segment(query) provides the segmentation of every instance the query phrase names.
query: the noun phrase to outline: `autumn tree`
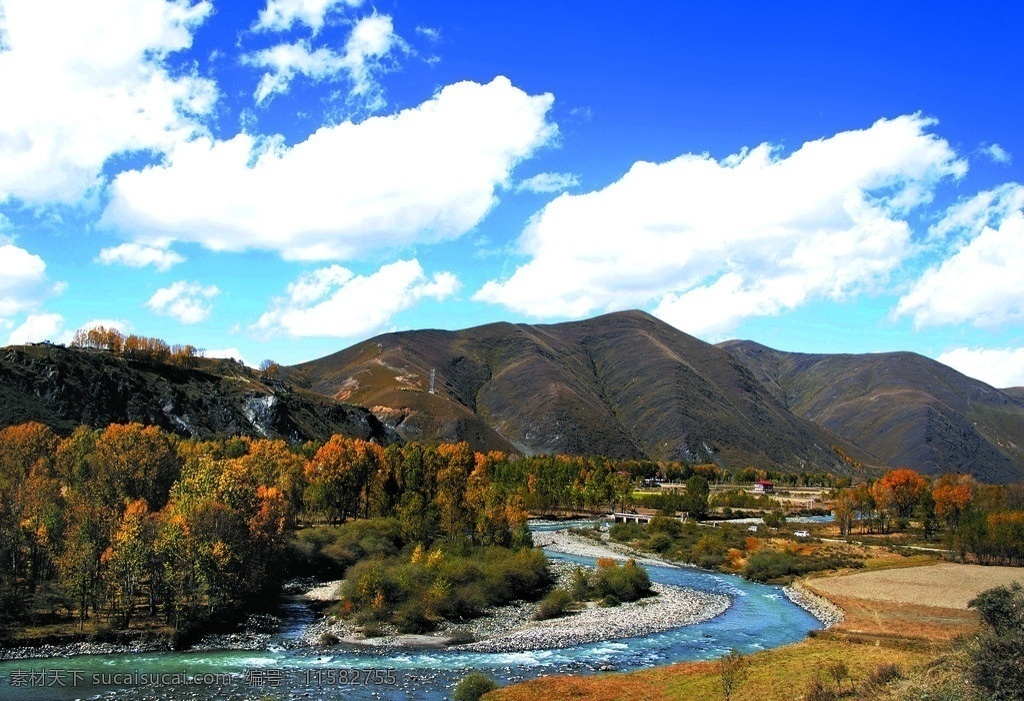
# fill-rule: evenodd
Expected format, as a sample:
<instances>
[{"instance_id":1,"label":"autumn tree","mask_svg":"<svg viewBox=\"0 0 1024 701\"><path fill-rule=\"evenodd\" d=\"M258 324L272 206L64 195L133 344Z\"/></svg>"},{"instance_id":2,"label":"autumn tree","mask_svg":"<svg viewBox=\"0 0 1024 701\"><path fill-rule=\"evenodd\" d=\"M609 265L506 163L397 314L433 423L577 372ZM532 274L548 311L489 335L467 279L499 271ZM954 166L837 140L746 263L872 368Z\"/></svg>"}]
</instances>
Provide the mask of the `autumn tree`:
<instances>
[{"instance_id":1,"label":"autumn tree","mask_svg":"<svg viewBox=\"0 0 1024 701\"><path fill-rule=\"evenodd\" d=\"M117 529L112 536L110 545L101 556L101 562L105 567L105 575L116 606L121 627L128 629L135 609L136 598L141 589L142 582L154 569L156 526L144 499L137 499L127 505Z\"/></svg>"},{"instance_id":2,"label":"autumn tree","mask_svg":"<svg viewBox=\"0 0 1024 701\"><path fill-rule=\"evenodd\" d=\"M933 492L936 517L943 522L950 531L957 531L962 516L967 510L973 500L977 487L976 483L970 475L953 474L944 474L937 480Z\"/></svg>"},{"instance_id":3,"label":"autumn tree","mask_svg":"<svg viewBox=\"0 0 1024 701\"><path fill-rule=\"evenodd\" d=\"M306 509L332 522L343 522L358 511L363 484L362 463L353 440L340 435L335 435L316 452L305 468L305 477L308 485L305 491Z\"/></svg>"},{"instance_id":4,"label":"autumn tree","mask_svg":"<svg viewBox=\"0 0 1024 701\"><path fill-rule=\"evenodd\" d=\"M834 505L833 510L835 523L838 527L842 536L845 537L851 533L855 520L856 515L855 504L852 496L848 492L848 490L843 490L836 499Z\"/></svg>"},{"instance_id":5,"label":"autumn tree","mask_svg":"<svg viewBox=\"0 0 1024 701\"><path fill-rule=\"evenodd\" d=\"M473 525L470 510L466 502L466 487L470 474L474 467L474 457L466 442L455 444L443 444L438 447L438 454L443 458L444 464L437 472L437 492L436 499L439 512L441 533L450 541L468 533L472 533Z\"/></svg>"},{"instance_id":6,"label":"autumn tree","mask_svg":"<svg viewBox=\"0 0 1024 701\"><path fill-rule=\"evenodd\" d=\"M97 462L97 479L101 497L107 505L120 504L124 498L131 500L142 498L154 509L159 510L167 501L171 486L180 474L181 464L171 436L153 425L145 427L137 423L124 425L112 424L98 436L95 447L95 458Z\"/></svg>"},{"instance_id":7,"label":"autumn tree","mask_svg":"<svg viewBox=\"0 0 1024 701\"><path fill-rule=\"evenodd\" d=\"M888 471L879 481L887 493L887 498L891 503L896 515L901 518L907 518L911 516L920 499L921 495L928 487L926 479L913 470L906 468L900 468Z\"/></svg>"}]
</instances>

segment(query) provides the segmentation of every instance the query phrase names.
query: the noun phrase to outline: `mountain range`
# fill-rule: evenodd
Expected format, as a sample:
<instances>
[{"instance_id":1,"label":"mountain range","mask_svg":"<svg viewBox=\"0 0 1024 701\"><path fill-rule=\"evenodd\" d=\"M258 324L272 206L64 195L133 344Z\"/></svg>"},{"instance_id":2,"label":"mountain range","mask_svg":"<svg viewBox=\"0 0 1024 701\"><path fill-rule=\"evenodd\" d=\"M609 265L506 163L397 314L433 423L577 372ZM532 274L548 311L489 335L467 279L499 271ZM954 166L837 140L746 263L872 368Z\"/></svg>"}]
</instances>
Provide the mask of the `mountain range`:
<instances>
[{"instance_id":1,"label":"mountain range","mask_svg":"<svg viewBox=\"0 0 1024 701\"><path fill-rule=\"evenodd\" d=\"M317 360L283 368L274 380L232 361L201 360L195 369L139 364L102 352L45 345L0 349L0 426L31 419L47 422L59 429L128 420L153 423L185 435L264 435L295 440L319 439L337 431L383 442L465 440L476 450L501 450L520 453L604 454L611 457L719 463L733 469L751 466L791 471L832 471L907 466L924 473L968 472L989 483L1024 480L1024 390L999 390L914 353L811 355L778 351L746 340L708 345L642 312L617 312L584 321L542 325L498 323L457 331L424 330L384 334Z\"/></svg>"}]
</instances>

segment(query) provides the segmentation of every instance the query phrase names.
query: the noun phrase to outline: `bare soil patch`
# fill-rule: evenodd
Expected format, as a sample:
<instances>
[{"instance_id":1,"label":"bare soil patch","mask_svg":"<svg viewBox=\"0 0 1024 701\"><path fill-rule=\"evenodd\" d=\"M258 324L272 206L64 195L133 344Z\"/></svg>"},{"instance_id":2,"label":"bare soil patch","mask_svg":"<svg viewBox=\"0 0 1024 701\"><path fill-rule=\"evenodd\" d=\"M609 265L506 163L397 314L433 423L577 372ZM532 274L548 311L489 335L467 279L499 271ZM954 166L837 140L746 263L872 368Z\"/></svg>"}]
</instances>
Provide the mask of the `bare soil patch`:
<instances>
[{"instance_id":1,"label":"bare soil patch","mask_svg":"<svg viewBox=\"0 0 1024 701\"><path fill-rule=\"evenodd\" d=\"M816 579L807 582L814 590L830 598L837 597L861 599L933 607L967 610L969 601L985 590L1017 581L1024 582L1024 568L985 566L950 563L941 563L936 565L863 572L842 576Z\"/></svg>"}]
</instances>

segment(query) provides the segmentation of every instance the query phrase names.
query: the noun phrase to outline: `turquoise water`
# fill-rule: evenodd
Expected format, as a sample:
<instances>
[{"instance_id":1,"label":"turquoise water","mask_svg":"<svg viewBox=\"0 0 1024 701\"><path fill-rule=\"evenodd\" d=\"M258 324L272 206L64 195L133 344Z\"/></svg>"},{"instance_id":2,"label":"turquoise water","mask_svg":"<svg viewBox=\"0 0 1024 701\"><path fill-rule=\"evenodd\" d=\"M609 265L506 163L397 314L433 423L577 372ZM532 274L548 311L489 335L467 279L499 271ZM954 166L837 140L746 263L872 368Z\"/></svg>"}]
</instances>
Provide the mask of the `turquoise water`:
<instances>
[{"instance_id":1,"label":"turquoise water","mask_svg":"<svg viewBox=\"0 0 1024 701\"><path fill-rule=\"evenodd\" d=\"M697 569L648 566L651 580L729 595L733 602L728 612L704 623L649 636L583 645L567 649L512 653L471 653L436 650L377 651L339 647L323 652L274 646L266 651L176 652L43 659L0 662L0 698L62 701L83 698L195 700L212 699L449 699L452 687L470 670L481 670L503 683L558 673L595 673L609 669L623 671L682 661L714 658L734 647L745 654L802 640L809 631L822 627L812 616L787 600L778 587L764 586L735 577ZM591 565L592 559L550 554L554 557Z\"/></svg>"}]
</instances>

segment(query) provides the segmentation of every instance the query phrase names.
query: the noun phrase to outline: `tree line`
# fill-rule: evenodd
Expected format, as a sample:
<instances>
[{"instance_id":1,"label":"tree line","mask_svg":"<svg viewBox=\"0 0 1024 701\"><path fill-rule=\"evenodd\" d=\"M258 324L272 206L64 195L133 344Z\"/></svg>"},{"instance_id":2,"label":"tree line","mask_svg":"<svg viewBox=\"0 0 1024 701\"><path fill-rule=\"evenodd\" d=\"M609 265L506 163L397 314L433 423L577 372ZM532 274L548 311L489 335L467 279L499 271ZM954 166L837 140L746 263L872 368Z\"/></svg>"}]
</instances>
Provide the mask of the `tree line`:
<instances>
[{"instance_id":1,"label":"tree line","mask_svg":"<svg viewBox=\"0 0 1024 701\"><path fill-rule=\"evenodd\" d=\"M882 534L906 529L912 520L920 524L926 538L942 538L956 557L963 561L972 560L985 564L1024 565L1024 484L988 485L979 483L970 475L958 473L929 478L906 467L889 471L877 480L842 489L836 494L834 511L837 525L844 536L856 531Z\"/></svg>"},{"instance_id":2,"label":"tree line","mask_svg":"<svg viewBox=\"0 0 1024 701\"><path fill-rule=\"evenodd\" d=\"M0 626L76 618L79 623L127 628L142 617L180 630L228 616L259 600L268 600L279 588L290 537L297 525L338 524L353 519L396 516L407 542L430 544L439 539L505 547L528 539L526 513L585 508L606 509L627 503L636 481L657 471L656 463L559 456L520 458L499 452L476 453L465 444L383 446L338 435L326 441L292 445L280 440L235 437L216 440L185 439L151 426L114 424L100 431L82 427L63 437L40 423L25 423L0 430Z\"/></svg>"},{"instance_id":3,"label":"tree line","mask_svg":"<svg viewBox=\"0 0 1024 701\"><path fill-rule=\"evenodd\" d=\"M185 367L194 367L198 358L203 356L204 351L189 344L171 345L161 339L133 334L125 335L116 329L98 326L87 329L81 329L75 332L71 341L71 347L105 351L131 359L159 363L169 363Z\"/></svg>"}]
</instances>

